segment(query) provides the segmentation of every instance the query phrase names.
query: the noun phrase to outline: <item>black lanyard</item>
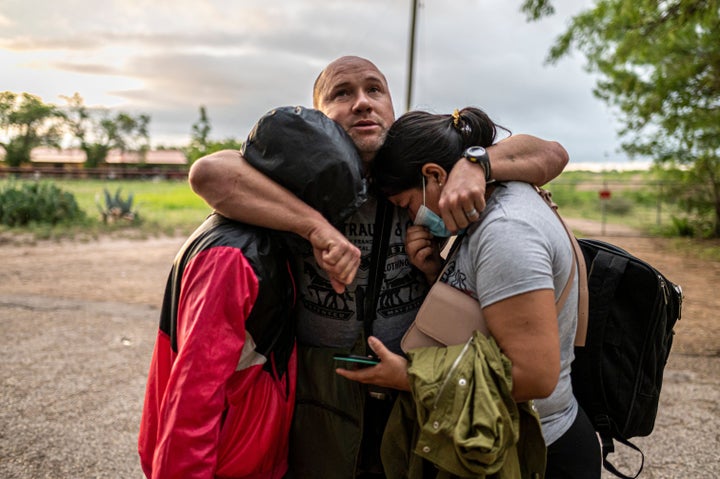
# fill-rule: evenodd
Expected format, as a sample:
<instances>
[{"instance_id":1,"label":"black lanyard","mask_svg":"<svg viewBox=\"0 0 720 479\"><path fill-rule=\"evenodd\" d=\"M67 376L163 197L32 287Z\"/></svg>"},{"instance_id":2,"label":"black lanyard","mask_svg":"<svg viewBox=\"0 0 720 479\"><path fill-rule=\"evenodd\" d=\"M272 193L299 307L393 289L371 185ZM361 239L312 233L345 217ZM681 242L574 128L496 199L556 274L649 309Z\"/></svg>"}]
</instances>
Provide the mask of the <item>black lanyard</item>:
<instances>
[{"instance_id":1,"label":"black lanyard","mask_svg":"<svg viewBox=\"0 0 720 479\"><path fill-rule=\"evenodd\" d=\"M394 205L384 197L378 197L378 202L373 233L368 284L363 303L363 318L365 337L365 342L372 333L373 324L377 314L377 306L379 298L379 294L382 284L389 245L390 235L394 213Z\"/></svg>"}]
</instances>

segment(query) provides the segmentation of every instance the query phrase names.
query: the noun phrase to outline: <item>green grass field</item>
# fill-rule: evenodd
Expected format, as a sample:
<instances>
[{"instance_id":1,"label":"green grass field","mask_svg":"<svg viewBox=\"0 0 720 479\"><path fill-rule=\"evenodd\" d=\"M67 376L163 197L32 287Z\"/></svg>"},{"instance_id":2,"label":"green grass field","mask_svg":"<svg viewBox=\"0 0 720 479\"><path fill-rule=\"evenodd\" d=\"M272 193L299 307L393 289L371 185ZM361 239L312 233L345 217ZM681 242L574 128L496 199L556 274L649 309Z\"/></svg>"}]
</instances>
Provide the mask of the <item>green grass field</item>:
<instances>
[{"instance_id":1,"label":"green grass field","mask_svg":"<svg viewBox=\"0 0 720 479\"><path fill-rule=\"evenodd\" d=\"M128 194L132 193L134 197L134 205L143 220L167 228L195 228L211 211L204 201L193 192L186 181L122 180L118 181L84 180L54 181L61 188L74 194L79 205L89 215L98 215L98 209L96 203L104 204L104 192L106 188L112 196L119 188L121 197L126 198Z\"/></svg>"},{"instance_id":2,"label":"green grass field","mask_svg":"<svg viewBox=\"0 0 720 479\"><path fill-rule=\"evenodd\" d=\"M665 186L648 171L637 171L598 173L579 171L573 171L564 173L545 187L552 192L554 201L558 204L560 213L565 217L589 219L599 221L604 220L610 224L620 224L632 227L648 234L662 234L670 229L673 217L681 213L665 192ZM608 196L601 200L601 191L605 191Z\"/></svg>"},{"instance_id":3,"label":"green grass field","mask_svg":"<svg viewBox=\"0 0 720 479\"><path fill-rule=\"evenodd\" d=\"M0 227L0 232L41 239L97 237L106 234L136 237L148 237L162 235L186 235L193 231L211 211L202 199L195 195L186 181L166 180L98 180L76 179L72 180L51 180L56 186L73 194L79 206L87 214L87 220L82 224L48 226L36 224L20 228ZM665 200L661 186L648 171L598 173L578 171L569 171L544 187L553 193L553 199L559 206L561 215L567 218L579 218L604 221L608 224L622 224L636 228L641 234L658 235L665 234L676 211L674 206ZM141 220L138 224L129 225L122 222L114 224L103 224L97 202L103 207L105 188L113 196L119 189L121 198L126 199L129 194L133 195L133 209L137 211ZM708 258L720 258L720 249L715 242L710 242ZM603 200L599 199L599 190L611 190L611 199ZM0 188L13 180L1 179ZM698 249L698 243L693 241L689 248ZM687 241L678 239L678 244L685 245ZM706 249L707 241L700 249Z\"/></svg>"},{"instance_id":4,"label":"green grass field","mask_svg":"<svg viewBox=\"0 0 720 479\"><path fill-rule=\"evenodd\" d=\"M82 225L57 225L53 227L45 225L32 225L14 230L32 235L39 239L84 235L97 236L104 233L122 234L136 236L144 236L188 234L198 226L211 211L204 201L193 192L186 181L120 180L96 180L79 179L75 180L51 180L55 185L63 190L73 194L79 206L86 214L89 219ZM98 206L105 207L104 193L106 189L113 197L119 188L121 198L127 199L129 194L133 195L133 210L137 210L140 220L138 224L130 226L121 222L114 224L103 224ZM7 184L10 180L2 179L0 186ZM7 227L3 227L5 232L11 230Z\"/></svg>"},{"instance_id":5,"label":"green grass field","mask_svg":"<svg viewBox=\"0 0 720 479\"><path fill-rule=\"evenodd\" d=\"M653 182L649 172L621 172L599 173L573 171L565 173L545 187L553 193L553 199L559 205L562 216L598 220L605 220L609 223L621 223L644 231L657 233L664 223L669 221L672 214L672 207L663 203L662 192ZM121 198L127 198L129 194L133 195L133 209L137 210L142 221L136 227L148 234L159 232L168 234L189 232L205 218L210 210L203 200L193 193L186 181L120 180L100 180L75 179L71 180L51 180L56 186L73 194L80 207L90 219L83 227L103 231L100 225L94 225L92 220L100 218L97 202L104 206L104 189L114 196L119 189ZM613 195L608 201L601 201L597 195L600 189L612 189ZM101 225L118 230L120 225ZM10 180L0 180L0 186ZM45 227L35 225L40 231ZM54 227L59 231L65 227Z\"/></svg>"}]
</instances>

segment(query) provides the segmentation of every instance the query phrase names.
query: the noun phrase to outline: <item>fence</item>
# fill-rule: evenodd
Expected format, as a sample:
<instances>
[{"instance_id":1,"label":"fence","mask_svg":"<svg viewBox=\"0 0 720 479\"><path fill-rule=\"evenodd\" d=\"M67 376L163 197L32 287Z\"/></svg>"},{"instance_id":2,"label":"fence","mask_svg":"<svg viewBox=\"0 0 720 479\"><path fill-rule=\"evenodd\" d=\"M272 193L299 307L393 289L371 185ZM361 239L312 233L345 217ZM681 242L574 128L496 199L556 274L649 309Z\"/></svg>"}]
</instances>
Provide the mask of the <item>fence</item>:
<instances>
[{"instance_id":1,"label":"fence","mask_svg":"<svg viewBox=\"0 0 720 479\"><path fill-rule=\"evenodd\" d=\"M634 178L605 180L598 174L588 178L560 177L544 187L552 192L553 200L558 204L560 213L575 231L587 236L603 235L648 236L658 235L664 230L672 229L676 217L683 213L668 192L673 184L666 182ZM122 167L108 166L93 169L79 168L28 167L16 168L0 167L0 178L15 177L25 179L88 179L187 180L187 168Z\"/></svg>"},{"instance_id":2,"label":"fence","mask_svg":"<svg viewBox=\"0 0 720 479\"><path fill-rule=\"evenodd\" d=\"M673 228L676 218L683 213L675 200L669 193L673 183L633 178L606 180L601 179L565 180L561 177L544 187L553 193L553 199L558 205L560 214L567 219L571 226L586 235L652 236Z\"/></svg>"},{"instance_id":3,"label":"fence","mask_svg":"<svg viewBox=\"0 0 720 479\"><path fill-rule=\"evenodd\" d=\"M0 178L12 177L22 179L106 179L110 180L121 179L154 179L187 180L187 166L149 167L140 168L134 167L105 166L97 168L79 168L27 166L25 167L0 167Z\"/></svg>"}]
</instances>

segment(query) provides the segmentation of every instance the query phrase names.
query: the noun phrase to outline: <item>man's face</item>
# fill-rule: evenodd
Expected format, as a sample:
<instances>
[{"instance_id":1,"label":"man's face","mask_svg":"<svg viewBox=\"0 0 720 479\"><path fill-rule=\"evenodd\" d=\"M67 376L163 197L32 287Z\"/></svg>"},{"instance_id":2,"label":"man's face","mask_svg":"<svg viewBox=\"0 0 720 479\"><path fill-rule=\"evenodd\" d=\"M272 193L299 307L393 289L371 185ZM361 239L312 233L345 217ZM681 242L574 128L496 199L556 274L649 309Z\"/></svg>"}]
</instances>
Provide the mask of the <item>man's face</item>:
<instances>
[{"instance_id":1,"label":"man's face","mask_svg":"<svg viewBox=\"0 0 720 479\"><path fill-rule=\"evenodd\" d=\"M315 96L315 107L342 126L354 141L365 162L370 162L382 145L388 130L394 121L392 101L385 78L372 63L358 58L339 59L328 66L319 79Z\"/></svg>"}]
</instances>

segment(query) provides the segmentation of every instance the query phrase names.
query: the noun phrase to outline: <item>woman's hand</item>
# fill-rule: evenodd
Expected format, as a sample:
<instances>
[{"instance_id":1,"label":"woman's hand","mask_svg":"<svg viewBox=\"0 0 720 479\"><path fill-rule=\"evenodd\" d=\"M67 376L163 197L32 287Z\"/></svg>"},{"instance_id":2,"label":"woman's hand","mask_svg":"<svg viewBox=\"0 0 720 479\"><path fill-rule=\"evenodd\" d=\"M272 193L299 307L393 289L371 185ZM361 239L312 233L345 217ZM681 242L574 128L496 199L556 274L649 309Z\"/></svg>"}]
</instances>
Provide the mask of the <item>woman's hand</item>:
<instances>
[{"instance_id":1,"label":"woman's hand","mask_svg":"<svg viewBox=\"0 0 720 479\"><path fill-rule=\"evenodd\" d=\"M418 225L412 225L408 227L405 242L406 252L408 256L410 263L424 273L429 283L433 283L442 269L442 261L438 244L436 240L426 227Z\"/></svg>"},{"instance_id":2,"label":"woman's hand","mask_svg":"<svg viewBox=\"0 0 720 479\"><path fill-rule=\"evenodd\" d=\"M361 369L353 370L344 369L340 368L336 369L336 373L350 380L366 384L371 384L383 387L387 387L399 390L410 391L410 385L407 372L407 360L403 357L388 350L380 340L372 336L367 340L370 347L380 360L379 364Z\"/></svg>"}]
</instances>

